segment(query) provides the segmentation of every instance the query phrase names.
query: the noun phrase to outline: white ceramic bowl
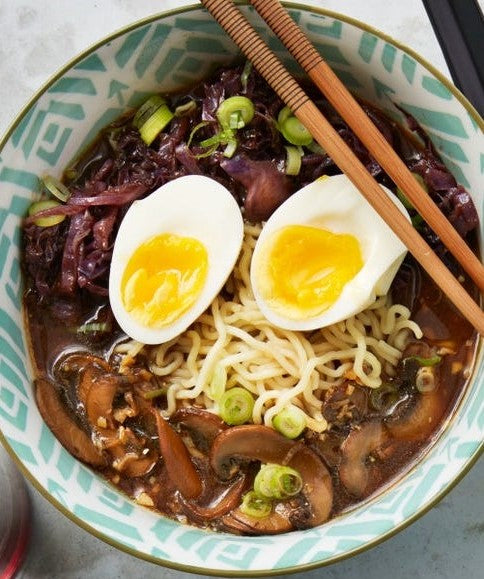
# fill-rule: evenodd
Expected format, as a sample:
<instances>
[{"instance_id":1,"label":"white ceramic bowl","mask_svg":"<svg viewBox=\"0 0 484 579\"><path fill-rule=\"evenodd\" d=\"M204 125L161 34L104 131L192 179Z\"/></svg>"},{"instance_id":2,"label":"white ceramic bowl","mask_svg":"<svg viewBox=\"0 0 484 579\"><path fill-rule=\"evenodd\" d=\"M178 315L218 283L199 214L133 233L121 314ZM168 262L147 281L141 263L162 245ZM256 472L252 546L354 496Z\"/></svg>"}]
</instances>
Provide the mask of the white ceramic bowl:
<instances>
[{"instance_id":1,"label":"white ceramic bowl","mask_svg":"<svg viewBox=\"0 0 484 579\"><path fill-rule=\"evenodd\" d=\"M63 167L104 126L130 106L136 106L147 94L158 90L169 91L203 78L214 66L230 63L238 52L232 43L204 10L196 6L163 14L136 24L101 41L61 70L28 104L0 144L0 262L1 266L0 307L0 438L30 480L56 506L79 525L108 542L135 555L163 565L188 571L224 575L259 575L307 569L339 560L383 540L419 516L447 492L478 457L484 432L482 383L484 368L480 347L476 370L455 415L425 457L388 490L362 506L318 528L275 537L238 537L204 531L170 521L133 503L63 449L40 418L32 393L30 365L22 322L20 258L20 224L37 186L37 176L47 173L60 175ZM483 223L482 159L484 152L482 120L462 95L421 58L380 33L347 18L292 3L290 11L350 89L396 117L392 100L419 119L457 180L471 192ZM244 9L288 66L288 56L250 9Z\"/></svg>"}]
</instances>

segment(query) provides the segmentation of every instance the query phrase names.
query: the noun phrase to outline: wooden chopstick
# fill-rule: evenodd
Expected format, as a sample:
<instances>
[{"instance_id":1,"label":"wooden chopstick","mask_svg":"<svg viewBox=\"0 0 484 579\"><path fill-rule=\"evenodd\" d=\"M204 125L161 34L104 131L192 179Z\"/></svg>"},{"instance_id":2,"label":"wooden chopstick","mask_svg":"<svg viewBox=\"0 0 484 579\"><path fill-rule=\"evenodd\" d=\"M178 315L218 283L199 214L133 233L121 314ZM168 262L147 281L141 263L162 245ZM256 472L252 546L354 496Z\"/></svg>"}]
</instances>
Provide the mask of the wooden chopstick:
<instances>
[{"instance_id":1,"label":"wooden chopstick","mask_svg":"<svg viewBox=\"0 0 484 579\"><path fill-rule=\"evenodd\" d=\"M433 230L437 233L444 244L459 262L480 289L484 292L484 268L480 262L428 194L415 179L407 167L364 111L359 104L316 50L302 30L293 20L278 0L249 0L253 6L303 68L314 83L338 112L394 182L402 191Z\"/></svg>"},{"instance_id":2,"label":"wooden chopstick","mask_svg":"<svg viewBox=\"0 0 484 579\"><path fill-rule=\"evenodd\" d=\"M273 89L311 133L315 139L328 153L336 164L348 177L391 228L451 301L480 333L484 336L484 315L480 308L468 294L403 215L331 125L253 28L237 7L229 0L201 0L201 2L229 35Z\"/></svg>"}]
</instances>

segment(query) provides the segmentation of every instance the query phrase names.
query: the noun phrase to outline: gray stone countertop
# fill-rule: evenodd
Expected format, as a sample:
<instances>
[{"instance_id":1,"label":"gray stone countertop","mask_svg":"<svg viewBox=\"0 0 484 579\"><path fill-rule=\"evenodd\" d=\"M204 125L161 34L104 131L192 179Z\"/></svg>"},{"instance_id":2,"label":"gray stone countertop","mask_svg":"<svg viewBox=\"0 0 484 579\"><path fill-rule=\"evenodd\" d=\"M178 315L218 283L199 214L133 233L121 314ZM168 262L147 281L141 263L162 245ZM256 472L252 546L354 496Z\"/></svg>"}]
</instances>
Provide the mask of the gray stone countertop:
<instances>
[{"instance_id":1,"label":"gray stone countertop","mask_svg":"<svg viewBox=\"0 0 484 579\"><path fill-rule=\"evenodd\" d=\"M22 0L1 0L0 9L0 133L4 132L22 107L37 89L68 60L107 34L132 22L164 10L192 3L183 0ZM477 579L484 576L484 462L482 458L464 479L436 506L416 522L379 546L338 564L297 575L306 579L320 577L331 579ZM44 578L82 579L87 578L171 578L191 575L158 567L121 552L85 532L65 517L34 489L30 488L32 503L32 535L28 553L19 577L23 579ZM418 52L439 70L448 76L448 70L420 0L300 0L304 4L322 7L354 17L384 31Z\"/></svg>"}]
</instances>

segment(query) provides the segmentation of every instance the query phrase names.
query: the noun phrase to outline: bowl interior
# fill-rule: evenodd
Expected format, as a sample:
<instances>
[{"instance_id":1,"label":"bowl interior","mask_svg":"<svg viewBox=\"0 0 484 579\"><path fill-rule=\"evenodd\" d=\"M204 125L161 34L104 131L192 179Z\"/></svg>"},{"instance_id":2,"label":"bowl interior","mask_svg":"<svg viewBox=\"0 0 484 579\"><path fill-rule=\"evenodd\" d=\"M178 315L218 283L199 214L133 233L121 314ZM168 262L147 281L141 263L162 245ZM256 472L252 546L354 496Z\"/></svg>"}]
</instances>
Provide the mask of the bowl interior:
<instances>
[{"instance_id":1,"label":"bowl interior","mask_svg":"<svg viewBox=\"0 0 484 579\"><path fill-rule=\"evenodd\" d=\"M22 113L0 146L0 260L2 273L0 319L0 423L4 441L24 471L50 500L79 524L118 547L158 563L186 570L225 575L279 572L329 563L374 543L406 524L431 504L472 461L482 441L484 393L477 388L483 373L482 363L466 393L457 416L453 418L438 441L424 459L403 478L376 499L319 528L274 537L238 537L218 534L185 526L159 516L129 500L69 454L56 440L39 416L32 394L30 365L22 320L22 287L20 267L21 219L38 187L38 176L47 173L59 176L71 159L87 145L101 128L154 92L178 90L206 77L214 68L232 62L239 53L227 36L203 9L195 7L171 12L137 24L101 42L57 74ZM402 117L393 102L418 118L458 181L472 193L482 222L483 198L479 187L484 169L482 132L477 115L459 94L419 58L374 31L337 16L291 4L291 13L349 89L398 118ZM280 44L249 8L243 10L292 72L300 73Z\"/></svg>"}]
</instances>

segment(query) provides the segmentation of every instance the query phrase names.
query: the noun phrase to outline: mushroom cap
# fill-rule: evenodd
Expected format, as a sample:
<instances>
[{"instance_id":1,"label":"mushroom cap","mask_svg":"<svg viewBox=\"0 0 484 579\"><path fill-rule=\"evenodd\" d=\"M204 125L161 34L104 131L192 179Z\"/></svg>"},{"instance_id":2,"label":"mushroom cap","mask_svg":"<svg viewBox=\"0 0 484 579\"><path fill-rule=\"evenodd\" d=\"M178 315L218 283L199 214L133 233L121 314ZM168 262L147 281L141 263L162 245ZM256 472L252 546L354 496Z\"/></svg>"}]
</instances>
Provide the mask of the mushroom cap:
<instances>
[{"instance_id":1,"label":"mushroom cap","mask_svg":"<svg viewBox=\"0 0 484 579\"><path fill-rule=\"evenodd\" d=\"M386 433L381 423L375 421L364 424L360 429L351 431L342 446L342 451L343 457L340 465L339 472L340 480L350 494L360 498L364 495L369 483L369 467L366 463L368 457L370 453L381 447L387 439Z\"/></svg>"},{"instance_id":2,"label":"mushroom cap","mask_svg":"<svg viewBox=\"0 0 484 579\"><path fill-rule=\"evenodd\" d=\"M234 462L246 460L251 461L257 460L264 463L283 464L285 459L295 444L292 440L286 438L274 430L263 425L243 425L227 429L217 436L212 447L211 456L211 466L221 479L231 478Z\"/></svg>"},{"instance_id":3,"label":"mushroom cap","mask_svg":"<svg viewBox=\"0 0 484 579\"><path fill-rule=\"evenodd\" d=\"M40 413L49 428L67 450L77 458L84 462L93 466L100 467L106 466L106 461L104 457L94 444L90 437L73 419L62 402L58 394L54 385L45 379L40 378L35 381L35 396Z\"/></svg>"},{"instance_id":4,"label":"mushroom cap","mask_svg":"<svg viewBox=\"0 0 484 579\"><path fill-rule=\"evenodd\" d=\"M329 516L333 502L333 487L330 473L317 454L303 443L288 439L272 429L261 425L243 425L225 430L216 438L212 447L211 460L212 467L221 478L230 478L235 463L239 461L257 461L274 464L287 465L297 470L303 479L302 493L310 506L310 517L307 526L315 526L324 522ZM276 508L267 518L257 519L244 514L237 509L225 523L229 526L246 526L252 524L252 532L263 533L285 532L293 527L290 515L284 515Z\"/></svg>"}]
</instances>

